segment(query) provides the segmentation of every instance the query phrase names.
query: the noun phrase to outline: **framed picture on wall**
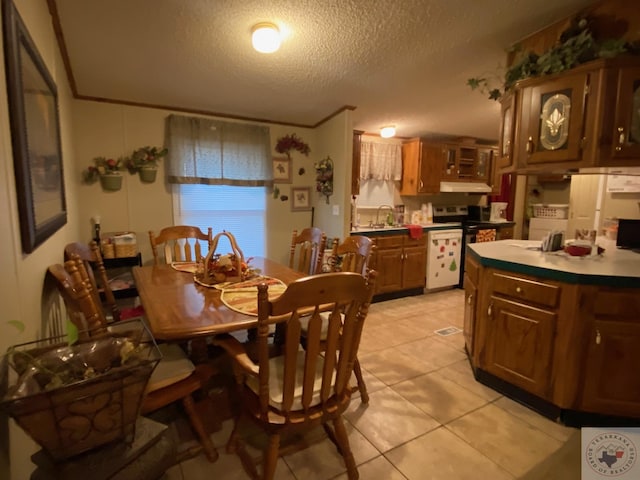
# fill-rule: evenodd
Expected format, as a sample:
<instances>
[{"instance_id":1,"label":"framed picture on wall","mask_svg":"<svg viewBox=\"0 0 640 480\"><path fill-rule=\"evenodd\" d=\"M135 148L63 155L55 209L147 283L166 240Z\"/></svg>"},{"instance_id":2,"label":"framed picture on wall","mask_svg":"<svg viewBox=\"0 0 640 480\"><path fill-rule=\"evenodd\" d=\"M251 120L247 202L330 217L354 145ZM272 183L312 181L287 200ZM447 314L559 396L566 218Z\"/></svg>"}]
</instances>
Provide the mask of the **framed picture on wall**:
<instances>
[{"instance_id":1,"label":"framed picture on wall","mask_svg":"<svg viewBox=\"0 0 640 480\"><path fill-rule=\"evenodd\" d=\"M291 190L291 211L307 211L311 209L311 199L310 201L311 187L293 187Z\"/></svg>"},{"instance_id":2,"label":"framed picture on wall","mask_svg":"<svg viewBox=\"0 0 640 480\"><path fill-rule=\"evenodd\" d=\"M291 165L292 161L288 158L273 158L273 183L281 183L288 184L292 183L292 174Z\"/></svg>"},{"instance_id":3,"label":"framed picture on wall","mask_svg":"<svg viewBox=\"0 0 640 480\"><path fill-rule=\"evenodd\" d=\"M2 0L3 28L10 125L13 154L22 248L25 253L30 253L63 226L67 221L58 111L58 99L56 86L24 24L11 0Z\"/></svg>"}]
</instances>

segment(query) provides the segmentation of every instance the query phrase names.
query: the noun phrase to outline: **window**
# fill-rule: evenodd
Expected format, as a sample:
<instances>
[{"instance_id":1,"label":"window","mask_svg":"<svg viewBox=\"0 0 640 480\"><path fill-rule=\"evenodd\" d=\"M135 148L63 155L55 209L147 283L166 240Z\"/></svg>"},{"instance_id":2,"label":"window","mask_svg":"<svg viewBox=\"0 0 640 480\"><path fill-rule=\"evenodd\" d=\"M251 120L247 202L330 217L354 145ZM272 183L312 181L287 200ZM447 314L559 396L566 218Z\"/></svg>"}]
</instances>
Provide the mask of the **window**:
<instances>
[{"instance_id":1,"label":"window","mask_svg":"<svg viewBox=\"0 0 640 480\"><path fill-rule=\"evenodd\" d=\"M224 230L233 234L246 259L253 256L265 256L266 247L265 243L266 205L267 192L265 187L251 187L218 185L180 184L174 186L174 216L176 225L196 225L206 232L208 227L212 227L214 235ZM217 251L221 253L227 253L228 244L226 239L221 239L221 243Z\"/></svg>"}]
</instances>

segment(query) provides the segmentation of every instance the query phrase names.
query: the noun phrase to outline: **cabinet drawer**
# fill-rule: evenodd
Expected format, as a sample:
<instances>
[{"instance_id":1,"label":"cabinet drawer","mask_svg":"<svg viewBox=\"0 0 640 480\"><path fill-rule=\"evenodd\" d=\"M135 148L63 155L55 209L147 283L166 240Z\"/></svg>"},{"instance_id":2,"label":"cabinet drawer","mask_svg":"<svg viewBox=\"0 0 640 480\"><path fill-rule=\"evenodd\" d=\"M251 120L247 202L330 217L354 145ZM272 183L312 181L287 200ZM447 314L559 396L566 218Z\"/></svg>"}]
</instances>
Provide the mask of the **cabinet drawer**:
<instances>
[{"instance_id":1,"label":"cabinet drawer","mask_svg":"<svg viewBox=\"0 0 640 480\"><path fill-rule=\"evenodd\" d=\"M557 307L560 295L560 286L541 282L525 278L506 275L492 271L492 278L493 292L507 296L517 300L549 307Z\"/></svg>"},{"instance_id":2,"label":"cabinet drawer","mask_svg":"<svg viewBox=\"0 0 640 480\"><path fill-rule=\"evenodd\" d=\"M610 316L612 320L620 320L624 318L640 322L640 297L635 289L626 291L621 289L613 290L609 290L599 289L595 296L593 310L595 315L603 320Z\"/></svg>"},{"instance_id":3,"label":"cabinet drawer","mask_svg":"<svg viewBox=\"0 0 640 480\"><path fill-rule=\"evenodd\" d=\"M399 247L403 247L403 241L405 237L397 235L395 236L389 236L371 237L378 250L383 249Z\"/></svg>"},{"instance_id":4,"label":"cabinet drawer","mask_svg":"<svg viewBox=\"0 0 640 480\"><path fill-rule=\"evenodd\" d=\"M413 239L408 236L404 237L404 246L406 247L421 246L425 246L426 248L427 242L427 236L428 235L424 234L421 238L417 239Z\"/></svg>"}]
</instances>

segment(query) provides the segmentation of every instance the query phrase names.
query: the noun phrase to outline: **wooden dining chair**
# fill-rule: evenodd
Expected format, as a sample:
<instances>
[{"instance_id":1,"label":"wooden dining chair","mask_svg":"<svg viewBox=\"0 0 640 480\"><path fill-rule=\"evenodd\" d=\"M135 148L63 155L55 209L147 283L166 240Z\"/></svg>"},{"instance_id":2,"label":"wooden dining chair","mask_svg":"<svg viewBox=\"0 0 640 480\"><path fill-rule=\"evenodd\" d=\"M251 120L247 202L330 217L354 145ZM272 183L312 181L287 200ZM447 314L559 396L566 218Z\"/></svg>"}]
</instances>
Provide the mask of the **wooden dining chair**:
<instances>
[{"instance_id":1,"label":"wooden dining chair","mask_svg":"<svg viewBox=\"0 0 640 480\"><path fill-rule=\"evenodd\" d=\"M364 236L354 235L345 238L343 242L339 244L336 238L333 243L331 265L332 271L338 272L339 271L359 273L366 276L368 273L368 266L370 258L375 248L373 241L369 238ZM356 377L357 385L362 403L368 404L369 400L366 384L363 377L359 360L356 356L354 364L354 374Z\"/></svg>"},{"instance_id":2,"label":"wooden dining chair","mask_svg":"<svg viewBox=\"0 0 640 480\"><path fill-rule=\"evenodd\" d=\"M326 236L322 230L316 227L304 228L299 235L297 230L293 230L290 252L289 267L306 274L311 275L321 273L323 256L326 244Z\"/></svg>"},{"instance_id":3,"label":"wooden dining chair","mask_svg":"<svg viewBox=\"0 0 640 480\"><path fill-rule=\"evenodd\" d=\"M104 266L103 259L98 245L94 240L88 244L80 242L73 242L66 245L64 249L64 257L65 261L69 260L76 256L83 261L85 268L94 290L100 300L99 292L103 293L107 307L111 312L114 321L119 321L121 318L121 313L110 285L106 270ZM125 317L131 318L129 315Z\"/></svg>"},{"instance_id":4,"label":"wooden dining chair","mask_svg":"<svg viewBox=\"0 0 640 480\"><path fill-rule=\"evenodd\" d=\"M208 364L194 365L177 344L159 344L159 348L162 354L162 358L154 370L149 380L145 397L142 402L140 413L145 414L180 400L195 432L209 461L213 462L218 458L218 454L195 407L192 394L202 389L214 373L213 368ZM80 333L80 339L86 339L87 332L99 335L107 332L109 328L96 291L83 261L76 255L71 254L71 258L62 265L56 264L49 267L48 271L57 281L58 288L64 300L67 312Z\"/></svg>"},{"instance_id":5,"label":"wooden dining chair","mask_svg":"<svg viewBox=\"0 0 640 480\"><path fill-rule=\"evenodd\" d=\"M172 226L163 228L157 235L152 231L148 231L155 265L162 263L161 258L158 253L158 247L164 246L163 251L164 263L170 264L173 262L194 262L205 256L211 248L213 240L212 229L210 226L206 234L199 228L195 226ZM207 250L203 253L202 248L205 241Z\"/></svg>"},{"instance_id":6,"label":"wooden dining chair","mask_svg":"<svg viewBox=\"0 0 640 480\"><path fill-rule=\"evenodd\" d=\"M238 453L250 478L268 480L273 478L278 456L285 452L280 448L281 442L291 434L301 433L322 425L344 459L349 479L358 479L358 473L342 418L343 413L349 405L352 391L349 382L360 341L361 332L369 307L377 274L372 271L367 281L362 275L347 272L303 277L291 283L282 295L270 302L266 283L258 286L257 362L251 360L243 344L233 337L216 337L214 342L222 347L232 357L242 406L240 415L235 418L234 427L227 446L227 451ZM250 457L244 446L240 432L240 422L247 416L270 437L262 457L262 474L258 475L257 462ZM272 324L282 325L286 332L280 355L270 356L269 329ZM300 347L301 317L310 317L305 350ZM329 318L326 338L321 337L322 314Z\"/></svg>"}]
</instances>

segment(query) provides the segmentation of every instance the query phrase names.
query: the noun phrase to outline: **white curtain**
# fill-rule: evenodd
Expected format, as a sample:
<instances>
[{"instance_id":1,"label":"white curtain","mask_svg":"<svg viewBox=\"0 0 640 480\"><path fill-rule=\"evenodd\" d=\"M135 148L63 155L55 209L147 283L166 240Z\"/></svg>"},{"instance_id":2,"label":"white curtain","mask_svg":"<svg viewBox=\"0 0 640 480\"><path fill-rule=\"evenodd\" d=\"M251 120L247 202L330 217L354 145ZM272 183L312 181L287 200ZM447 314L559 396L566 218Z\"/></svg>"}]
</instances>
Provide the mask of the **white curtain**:
<instances>
[{"instance_id":1,"label":"white curtain","mask_svg":"<svg viewBox=\"0 0 640 480\"><path fill-rule=\"evenodd\" d=\"M397 144L387 143L369 142L363 141L361 144L361 153L360 176L362 180L401 181L402 172L401 145Z\"/></svg>"},{"instance_id":2,"label":"white curtain","mask_svg":"<svg viewBox=\"0 0 640 480\"><path fill-rule=\"evenodd\" d=\"M169 183L250 186L271 186L273 180L269 128L257 125L228 122L210 119L170 115L167 122L167 179Z\"/></svg>"}]
</instances>

